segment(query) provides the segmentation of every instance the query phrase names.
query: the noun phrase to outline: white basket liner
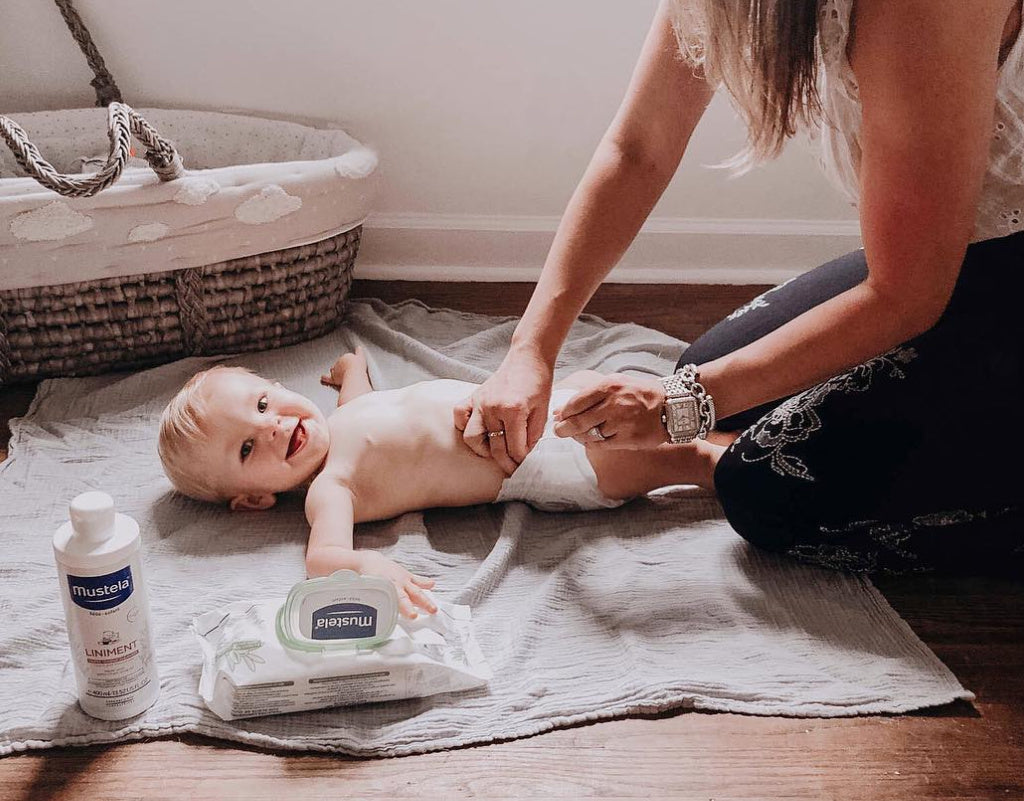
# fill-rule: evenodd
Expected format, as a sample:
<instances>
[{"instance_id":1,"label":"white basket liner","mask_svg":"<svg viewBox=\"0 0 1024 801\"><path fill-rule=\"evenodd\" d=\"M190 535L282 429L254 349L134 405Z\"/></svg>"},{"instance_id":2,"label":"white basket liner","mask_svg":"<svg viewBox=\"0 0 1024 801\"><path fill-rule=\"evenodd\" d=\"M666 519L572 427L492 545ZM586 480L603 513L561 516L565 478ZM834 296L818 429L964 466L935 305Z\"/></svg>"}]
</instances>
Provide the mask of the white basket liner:
<instances>
[{"instance_id":1,"label":"white basket liner","mask_svg":"<svg viewBox=\"0 0 1024 801\"><path fill-rule=\"evenodd\" d=\"M91 198L64 198L24 176L10 153L0 147L0 290L50 285L196 267L319 241L357 227L365 220L378 185L377 156L342 130L318 129L294 123L212 112L139 109L140 113L177 148L187 169L186 178L164 183L147 167L127 167L116 185ZM23 127L46 159L62 172L77 172L81 159L107 153L106 110L98 108L9 115Z\"/></svg>"}]
</instances>

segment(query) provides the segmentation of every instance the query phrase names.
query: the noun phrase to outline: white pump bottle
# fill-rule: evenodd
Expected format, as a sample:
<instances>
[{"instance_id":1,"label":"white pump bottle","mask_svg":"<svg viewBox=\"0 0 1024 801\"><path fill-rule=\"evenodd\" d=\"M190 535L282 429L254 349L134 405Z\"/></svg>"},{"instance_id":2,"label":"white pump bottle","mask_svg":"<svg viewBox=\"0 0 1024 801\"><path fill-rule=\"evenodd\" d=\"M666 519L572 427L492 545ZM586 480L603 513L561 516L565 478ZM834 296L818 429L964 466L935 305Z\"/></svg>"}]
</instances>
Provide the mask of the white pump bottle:
<instances>
[{"instance_id":1,"label":"white pump bottle","mask_svg":"<svg viewBox=\"0 0 1024 801\"><path fill-rule=\"evenodd\" d=\"M70 521L62 525L54 535L53 543L81 707L88 715L107 720L118 720L138 715L153 704L160 693L149 619L149 609L141 565L139 526L132 518L115 513L113 499L103 492L86 492L73 499L70 505Z\"/></svg>"}]
</instances>

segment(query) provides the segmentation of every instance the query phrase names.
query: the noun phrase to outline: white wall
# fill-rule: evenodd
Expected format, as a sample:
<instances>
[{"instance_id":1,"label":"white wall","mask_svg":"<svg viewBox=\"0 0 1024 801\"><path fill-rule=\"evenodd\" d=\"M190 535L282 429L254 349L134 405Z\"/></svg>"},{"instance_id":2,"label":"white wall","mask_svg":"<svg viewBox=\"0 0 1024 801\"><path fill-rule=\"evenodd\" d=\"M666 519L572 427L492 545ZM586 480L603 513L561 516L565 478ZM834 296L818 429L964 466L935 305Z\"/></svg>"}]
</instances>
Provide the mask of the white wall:
<instances>
[{"instance_id":1,"label":"white wall","mask_svg":"<svg viewBox=\"0 0 1024 801\"><path fill-rule=\"evenodd\" d=\"M562 210L622 96L657 0L376 0L75 0L129 103L210 109L245 109L255 113L335 120L380 152L386 181L360 257L361 276L497 280L535 275ZM780 160L738 180L702 166L732 155L743 144L742 130L723 96L718 96L697 130L682 168L615 276L618 280L690 280L733 281L782 279L859 245L855 213L826 182L805 149L791 146ZM0 112L92 105L89 71L50 0L4 0L0 38Z\"/></svg>"}]
</instances>

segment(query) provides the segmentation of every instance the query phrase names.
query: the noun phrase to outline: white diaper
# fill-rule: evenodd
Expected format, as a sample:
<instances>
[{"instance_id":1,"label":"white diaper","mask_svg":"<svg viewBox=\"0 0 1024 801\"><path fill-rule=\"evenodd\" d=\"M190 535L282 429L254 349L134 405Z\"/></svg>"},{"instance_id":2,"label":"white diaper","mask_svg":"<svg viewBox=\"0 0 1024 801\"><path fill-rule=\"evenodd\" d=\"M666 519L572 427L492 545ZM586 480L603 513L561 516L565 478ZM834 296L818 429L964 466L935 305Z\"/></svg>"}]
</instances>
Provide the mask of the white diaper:
<instances>
[{"instance_id":1,"label":"white diaper","mask_svg":"<svg viewBox=\"0 0 1024 801\"><path fill-rule=\"evenodd\" d=\"M553 431L554 422L551 418L552 411L562 406L578 392L574 389L559 389L552 394L548 412L548 419L541 439L511 477L504 480L495 502L523 501L538 509L546 511L579 511L614 508L622 505L625 501L608 498L599 490L596 474L587 457L585 447L574 439L557 437Z\"/></svg>"}]
</instances>

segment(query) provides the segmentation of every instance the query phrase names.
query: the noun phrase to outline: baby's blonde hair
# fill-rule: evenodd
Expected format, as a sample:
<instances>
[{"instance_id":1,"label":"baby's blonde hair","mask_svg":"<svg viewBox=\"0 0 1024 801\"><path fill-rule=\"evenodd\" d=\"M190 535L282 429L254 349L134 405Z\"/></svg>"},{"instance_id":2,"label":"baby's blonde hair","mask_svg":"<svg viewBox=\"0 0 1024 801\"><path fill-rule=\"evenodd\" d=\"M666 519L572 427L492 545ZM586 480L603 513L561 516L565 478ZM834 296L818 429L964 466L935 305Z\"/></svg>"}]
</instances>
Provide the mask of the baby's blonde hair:
<instances>
[{"instance_id":1,"label":"baby's blonde hair","mask_svg":"<svg viewBox=\"0 0 1024 801\"><path fill-rule=\"evenodd\" d=\"M216 479L204 474L197 468L202 462L196 459L195 449L205 440L203 425L205 417L205 400L202 391L203 384L212 375L229 371L253 374L248 369L241 367L229 367L218 365L195 374L171 400L161 415L158 438L158 453L165 473L177 491L196 500L215 502L229 501L232 495L226 488L217 484Z\"/></svg>"}]
</instances>

